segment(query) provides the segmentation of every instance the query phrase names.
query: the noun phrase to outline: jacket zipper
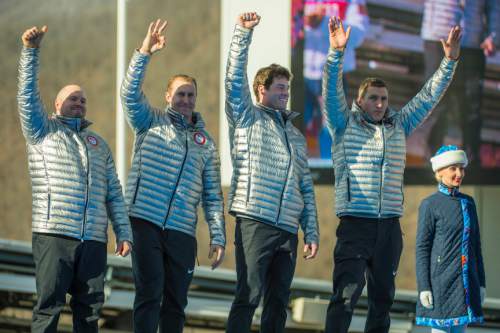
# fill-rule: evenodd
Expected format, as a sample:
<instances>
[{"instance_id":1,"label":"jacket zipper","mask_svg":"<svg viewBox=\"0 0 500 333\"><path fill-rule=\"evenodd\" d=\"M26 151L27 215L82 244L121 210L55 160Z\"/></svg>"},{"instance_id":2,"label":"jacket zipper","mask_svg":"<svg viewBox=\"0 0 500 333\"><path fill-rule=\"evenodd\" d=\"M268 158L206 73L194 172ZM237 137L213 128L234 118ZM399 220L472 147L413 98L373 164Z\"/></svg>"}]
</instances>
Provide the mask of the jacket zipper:
<instances>
[{"instance_id":1,"label":"jacket zipper","mask_svg":"<svg viewBox=\"0 0 500 333\"><path fill-rule=\"evenodd\" d=\"M135 204L137 195L138 193L139 188L141 179L141 176L139 176L137 182L133 198L132 204Z\"/></svg>"},{"instance_id":2,"label":"jacket zipper","mask_svg":"<svg viewBox=\"0 0 500 333\"><path fill-rule=\"evenodd\" d=\"M247 135L247 143L248 145L247 149L249 158L248 159L248 176L247 187L246 204L247 206L250 199L251 190L252 186L252 162L250 150L251 150L252 132L251 130Z\"/></svg>"},{"instance_id":3,"label":"jacket zipper","mask_svg":"<svg viewBox=\"0 0 500 333\"><path fill-rule=\"evenodd\" d=\"M184 156L178 176L176 182L176 184L172 192L172 193L168 206L167 213L164 220L163 229L167 228L166 227L166 224L170 213L172 202L174 198L182 173L187 157L188 151L188 132L186 129L185 134L186 132L185 139L185 147L186 147Z\"/></svg>"},{"instance_id":4,"label":"jacket zipper","mask_svg":"<svg viewBox=\"0 0 500 333\"><path fill-rule=\"evenodd\" d=\"M380 177L379 196L379 211L378 215L379 219L381 217L382 209L382 192L383 172L383 167L385 156L385 146L384 127L382 123L381 127L381 131L382 149L382 158L380 168Z\"/></svg>"},{"instance_id":5,"label":"jacket zipper","mask_svg":"<svg viewBox=\"0 0 500 333\"><path fill-rule=\"evenodd\" d=\"M89 166L90 168L89 162L88 151L87 147L85 143L80 137L78 133L77 133L80 143L83 143L83 146L85 150L86 164L86 188L85 199L84 212L84 216L81 231L81 242L83 242L84 241L85 225L87 221L87 210L89 198Z\"/></svg>"},{"instance_id":6,"label":"jacket zipper","mask_svg":"<svg viewBox=\"0 0 500 333\"><path fill-rule=\"evenodd\" d=\"M280 204L278 213L276 221L276 225L278 225L281 213L284 194L286 186L288 182L289 177L288 177L290 169L292 157L292 154L290 149L289 142L286 130L286 123L283 119L284 138L285 137L286 144L289 156L289 158L286 175L287 175L287 178L283 186L280 198ZM278 114L279 117L281 117L281 114Z\"/></svg>"}]
</instances>

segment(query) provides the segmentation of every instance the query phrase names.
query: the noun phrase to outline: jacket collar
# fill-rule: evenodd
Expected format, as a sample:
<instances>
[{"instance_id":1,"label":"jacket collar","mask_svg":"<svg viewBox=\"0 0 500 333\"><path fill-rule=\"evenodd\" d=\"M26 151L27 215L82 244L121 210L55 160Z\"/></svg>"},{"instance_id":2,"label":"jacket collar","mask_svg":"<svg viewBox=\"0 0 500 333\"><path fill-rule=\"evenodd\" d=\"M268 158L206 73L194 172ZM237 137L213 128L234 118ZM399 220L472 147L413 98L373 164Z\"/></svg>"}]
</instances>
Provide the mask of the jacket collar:
<instances>
[{"instance_id":1,"label":"jacket collar","mask_svg":"<svg viewBox=\"0 0 500 333\"><path fill-rule=\"evenodd\" d=\"M172 123L176 128L181 129L193 128L196 129L204 129L205 125L200 113L196 112L193 112L192 119L193 122L191 124L187 123L185 116L179 112L169 107L167 107L166 111Z\"/></svg>"},{"instance_id":2,"label":"jacket collar","mask_svg":"<svg viewBox=\"0 0 500 333\"><path fill-rule=\"evenodd\" d=\"M442 183L439 183L438 187L438 191L444 194L449 196L454 197L458 196L460 194L459 189L458 187L451 187L453 188L448 187Z\"/></svg>"},{"instance_id":3,"label":"jacket collar","mask_svg":"<svg viewBox=\"0 0 500 333\"><path fill-rule=\"evenodd\" d=\"M78 132L90 126L92 123L84 118L68 117L63 116L61 115L53 114L53 118L56 119L66 126L75 131Z\"/></svg>"},{"instance_id":4,"label":"jacket collar","mask_svg":"<svg viewBox=\"0 0 500 333\"><path fill-rule=\"evenodd\" d=\"M361 108L356 101L353 101L352 108L351 108L353 112L355 112L359 114L361 118L361 120L367 123L375 125L380 124L389 125L393 125L394 123L394 118L398 112L393 109L388 107L384 116L381 122L376 122L372 119L368 113L361 109Z\"/></svg>"},{"instance_id":5,"label":"jacket collar","mask_svg":"<svg viewBox=\"0 0 500 333\"><path fill-rule=\"evenodd\" d=\"M293 119L300 115L300 113L288 110L280 110L271 108L264 105L260 103L256 103L256 107L274 117L278 116L276 115L281 115L282 119L288 121Z\"/></svg>"}]
</instances>

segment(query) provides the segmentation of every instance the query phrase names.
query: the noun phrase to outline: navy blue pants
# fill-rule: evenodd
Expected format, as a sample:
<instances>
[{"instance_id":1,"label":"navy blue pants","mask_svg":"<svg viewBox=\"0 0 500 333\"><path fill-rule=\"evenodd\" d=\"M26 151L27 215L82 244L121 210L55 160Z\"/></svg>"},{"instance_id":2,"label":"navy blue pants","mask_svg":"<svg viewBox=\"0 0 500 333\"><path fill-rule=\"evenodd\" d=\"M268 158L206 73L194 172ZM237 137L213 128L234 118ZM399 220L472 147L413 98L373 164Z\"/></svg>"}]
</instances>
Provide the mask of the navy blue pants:
<instances>
[{"instance_id":1,"label":"navy blue pants","mask_svg":"<svg viewBox=\"0 0 500 333\"><path fill-rule=\"evenodd\" d=\"M402 235L398 218L382 219L371 219L346 216L341 218L337 231L337 241L334 252L333 292L327 312L325 333L347 333L352 317L354 308L367 281L368 301L368 310L365 333L385 333L389 332L390 322L389 312L393 303L395 291L395 279L402 250Z\"/></svg>"},{"instance_id":2,"label":"navy blue pants","mask_svg":"<svg viewBox=\"0 0 500 333\"><path fill-rule=\"evenodd\" d=\"M296 235L255 220L243 218L237 218L235 233L237 284L235 298L232 305L227 324L226 333L245 333L250 332L253 316L263 294L264 298L260 332L265 333L271 332L275 333L284 332L287 315L286 311L290 295L290 288L296 264L297 248L298 239Z\"/></svg>"},{"instance_id":3,"label":"navy blue pants","mask_svg":"<svg viewBox=\"0 0 500 333\"><path fill-rule=\"evenodd\" d=\"M167 229L163 230L149 222L138 218L130 217L134 241L132 256L133 272L136 291L133 316L134 332L141 333L156 333L159 325L161 333L182 333L185 321L185 314L184 310L187 305L188 297L188 290L193 277L197 246L195 238L182 232Z\"/></svg>"},{"instance_id":4,"label":"navy blue pants","mask_svg":"<svg viewBox=\"0 0 500 333\"><path fill-rule=\"evenodd\" d=\"M37 302L33 311L32 332L39 333L57 332L57 326L60 314L66 302L66 296L68 292L72 296L70 304L73 314L73 332L99 332L97 323L104 300L104 279L107 255L106 243L94 241L82 241L72 238L49 234L34 233L32 237L33 256L35 264Z\"/></svg>"}]
</instances>

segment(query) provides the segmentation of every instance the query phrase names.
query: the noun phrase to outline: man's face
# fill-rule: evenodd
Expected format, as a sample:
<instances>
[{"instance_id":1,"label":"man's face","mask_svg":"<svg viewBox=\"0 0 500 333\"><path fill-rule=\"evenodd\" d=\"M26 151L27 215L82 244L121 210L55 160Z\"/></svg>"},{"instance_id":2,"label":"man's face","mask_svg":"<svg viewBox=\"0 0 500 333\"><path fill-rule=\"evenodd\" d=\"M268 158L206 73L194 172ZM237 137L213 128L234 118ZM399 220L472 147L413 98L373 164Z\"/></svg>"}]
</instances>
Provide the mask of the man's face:
<instances>
[{"instance_id":1,"label":"man's face","mask_svg":"<svg viewBox=\"0 0 500 333\"><path fill-rule=\"evenodd\" d=\"M388 91L386 87L374 87L372 86L367 88L365 95L363 97L359 97L357 101L362 110L368 113L368 115L374 120L372 121L378 122L382 120L384 116L388 106Z\"/></svg>"},{"instance_id":2,"label":"man's face","mask_svg":"<svg viewBox=\"0 0 500 333\"><path fill-rule=\"evenodd\" d=\"M463 165L459 164L455 164L442 169L438 171L439 176L441 177L441 182L447 186L450 187L459 187L461 184L465 175L465 169Z\"/></svg>"},{"instance_id":3,"label":"man's face","mask_svg":"<svg viewBox=\"0 0 500 333\"><path fill-rule=\"evenodd\" d=\"M284 77L275 77L269 89L265 89L264 85L259 86L260 103L268 107L275 109L281 110L285 110L288 102L289 96L289 80Z\"/></svg>"},{"instance_id":4,"label":"man's face","mask_svg":"<svg viewBox=\"0 0 500 333\"><path fill-rule=\"evenodd\" d=\"M66 117L77 118L84 118L86 114L86 105L87 101L85 93L79 86L75 85L69 85L60 90L56 98L55 105L57 115L61 115Z\"/></svg>"},{"instance_id":5,"label":"man's face","mask_svg":"<svg viewBox=\"0 0 500 333\"><path fill-rule=\"evenodd\" d=\"M166 93L166 101L171 108L180 113L186 116L191 116L195 108L196 102L197 93L194 84L185 80L180 78L174 80L169 89Z\"/></svg>"}]
</instances>

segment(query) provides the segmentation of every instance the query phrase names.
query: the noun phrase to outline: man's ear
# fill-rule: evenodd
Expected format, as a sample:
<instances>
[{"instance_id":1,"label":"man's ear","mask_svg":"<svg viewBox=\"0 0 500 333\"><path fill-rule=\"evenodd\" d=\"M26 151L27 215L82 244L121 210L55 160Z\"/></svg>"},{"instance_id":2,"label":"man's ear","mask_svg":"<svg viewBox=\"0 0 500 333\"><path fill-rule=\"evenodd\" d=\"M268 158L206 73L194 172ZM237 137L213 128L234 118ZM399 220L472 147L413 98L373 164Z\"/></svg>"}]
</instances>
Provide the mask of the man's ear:
<instances>
[{"instance_id":1,"label":"man's ear","mask_svg":"<svg viewBox=\"0 0 500 333\"><path fill-rule=\"evenodd\" d=\"M259 96L257 96L257 98L260 102L261 98L262 100L261 96L265 95L265 90L266 92L265 86L261 84L262 85L258 85L257 91L258 89Z\"/></svg>"},{"instance_id":2,"label":"man's ear","mask_svg":"<svg viewBox=\"0 0 500 333\"><path fill-rule=\"evenodd\" d=\"M362 96L358 96L356 99L356 103L359 105L361 105L362 98L360 97Z\"/></svg>"},{"instance_id":3,"label":"man's ear","mask_svg":"<svg viewBox=\"0 0 500 333\"><path fill-rule=\"evenodd\" d=\"M58 112L61 106L61 102L57 99L54 101L54 105L55 109L57 115L58 113Z\"/></svg>"},{"instance_id":4,"label":"man's ear","mask_svg":"<svg viewBox=\"0 0 500 333\"><path fill-rule=\"evenodd\" d=\"M171 95L169 91L167 90L165 93L165 100L167 104L170 104L171 100Z\"/></svg>"}]
</instances>

